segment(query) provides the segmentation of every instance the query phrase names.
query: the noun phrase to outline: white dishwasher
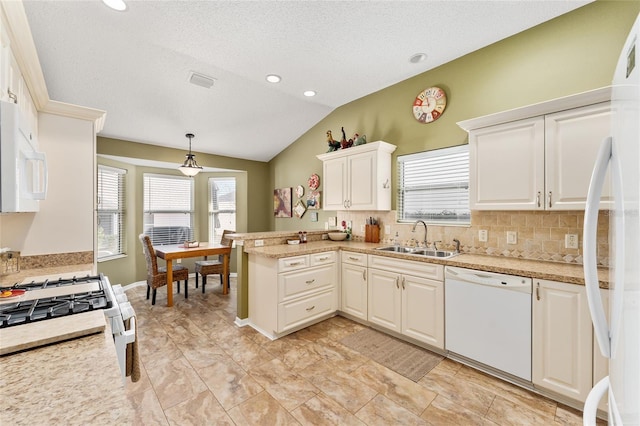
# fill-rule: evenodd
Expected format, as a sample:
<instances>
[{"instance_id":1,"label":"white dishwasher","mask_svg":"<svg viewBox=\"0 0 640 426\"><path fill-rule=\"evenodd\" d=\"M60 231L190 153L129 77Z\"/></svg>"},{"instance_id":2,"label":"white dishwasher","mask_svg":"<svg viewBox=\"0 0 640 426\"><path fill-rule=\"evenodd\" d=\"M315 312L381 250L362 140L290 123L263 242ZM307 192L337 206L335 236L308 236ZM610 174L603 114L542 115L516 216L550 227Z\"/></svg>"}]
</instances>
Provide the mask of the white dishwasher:
<instances>
[{"instance_id":1,"label":"white dishwasher","mask_svg":"<svg viewBox=\"0 0 640 426\"><path fill-rule=\"evenodd\" d=\"M532 279L527 278L447 266L445 270L445 349L453 353L531 382L531 305Z\"/></svg>"}]
</instances>

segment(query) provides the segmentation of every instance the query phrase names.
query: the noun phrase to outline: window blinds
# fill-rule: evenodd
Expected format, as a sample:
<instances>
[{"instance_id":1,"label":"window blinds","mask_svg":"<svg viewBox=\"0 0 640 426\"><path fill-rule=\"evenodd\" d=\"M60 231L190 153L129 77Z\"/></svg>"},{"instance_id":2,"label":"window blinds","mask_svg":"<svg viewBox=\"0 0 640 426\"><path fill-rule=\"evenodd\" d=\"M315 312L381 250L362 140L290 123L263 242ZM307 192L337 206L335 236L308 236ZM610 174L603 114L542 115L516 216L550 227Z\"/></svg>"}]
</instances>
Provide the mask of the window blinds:
<instances>
[{"instance_id":1,"label":"window blinds","mask_svg":"<svg viewBox=\"0 0 640 426\"><path fill-rule=\"evenodd\" d=\"M209 179L209 241L219 243L224 229L236 231L236 179L233 177L215 177Z\"/></svg>"},{"instance_id":2,"label":"window blinds","mask_svg":"<svg viewBox=\"0 0 640 426\"><path fill-rule=\"evenodd\" d=\"M125 250L124 244L125 240L125 182L126 170L100 165L98 165L97 194L97 232L98 252L97 256L98 260L103 260L113 256L124 254Z\"/></svg>"},{"instance_id":3,"label":"window blinds","mask_svg":"<svg viewBox=\"0 0 640 426\"><path fill-rule=\"evenodd\" d=\"M194 190L193 179L187 177L151 174L143 174L143 187L144 233L150 236L153 244L180 244L194 239Z\"/></svg>"},{"instance_id":4,"label":"window blinds","mask_svg":"<svg viewBox=\"0 0 640 426\"><path fill-rule=\"evenodd\" d=\"M468 145L453 147L407 155L398 157L398 217L400 221L412 221L420 219L435 222L470 223L469 192L469 154Z\"/></svg>"}]
</instances>

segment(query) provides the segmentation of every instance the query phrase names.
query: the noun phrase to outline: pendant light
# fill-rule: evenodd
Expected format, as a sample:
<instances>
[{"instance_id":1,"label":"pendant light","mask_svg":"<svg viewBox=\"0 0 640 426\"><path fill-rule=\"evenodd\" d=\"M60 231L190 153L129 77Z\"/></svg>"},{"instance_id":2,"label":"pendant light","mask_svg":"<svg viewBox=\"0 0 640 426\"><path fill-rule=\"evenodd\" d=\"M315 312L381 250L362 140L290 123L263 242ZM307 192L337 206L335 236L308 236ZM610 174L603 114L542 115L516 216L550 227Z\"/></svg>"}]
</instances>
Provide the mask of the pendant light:
<instances>
[{"instance_id":1,"label":"pendant light","mask_svg":"<svg viewBox=\"0 0 640 426\"><path fill-rule=\"evenodd\" d=\"M195 155L191 151L191 144L194 134L188 132L185 136L189 139L189 151L186 155L186 159L184 163L178 168L182 173L187 176L192 177L196 175L204 168L198 165L195 159Z\"/></svg>"}]
</instances>

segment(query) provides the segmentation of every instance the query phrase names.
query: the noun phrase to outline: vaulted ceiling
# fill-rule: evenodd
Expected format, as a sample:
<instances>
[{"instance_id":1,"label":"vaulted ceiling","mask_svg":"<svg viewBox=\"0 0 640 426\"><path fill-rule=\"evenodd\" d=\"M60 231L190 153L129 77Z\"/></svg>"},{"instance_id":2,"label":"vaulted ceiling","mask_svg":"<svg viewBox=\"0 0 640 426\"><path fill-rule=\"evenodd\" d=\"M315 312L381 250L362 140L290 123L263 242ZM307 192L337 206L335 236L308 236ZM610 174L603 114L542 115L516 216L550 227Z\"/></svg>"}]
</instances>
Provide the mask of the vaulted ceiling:
<instances>
[{"instance_id":1,"label":"vaulted ceiling","mask_svg":"<svg viewBox=\"0 0 640 426\"><path fill-rule=\"evenodd\" d=\"M193 151L267 162L337 107L421 73L589 3L585 1L261 1L129 1L125 12L111 10L98 0L66 1L44 0L23 0L51 100L106 110L107 114L102 136L182 149L189 145L184 133L194 132ZM215 79L213 87L207 89L187 81L192 71ZM414 63L408 59L417 52L426 54L426 60ZM280 83L266 82L267 73L282 76ZM316 91L316 97L303 96L305 90Z\"/></svg>"}]
</instances>

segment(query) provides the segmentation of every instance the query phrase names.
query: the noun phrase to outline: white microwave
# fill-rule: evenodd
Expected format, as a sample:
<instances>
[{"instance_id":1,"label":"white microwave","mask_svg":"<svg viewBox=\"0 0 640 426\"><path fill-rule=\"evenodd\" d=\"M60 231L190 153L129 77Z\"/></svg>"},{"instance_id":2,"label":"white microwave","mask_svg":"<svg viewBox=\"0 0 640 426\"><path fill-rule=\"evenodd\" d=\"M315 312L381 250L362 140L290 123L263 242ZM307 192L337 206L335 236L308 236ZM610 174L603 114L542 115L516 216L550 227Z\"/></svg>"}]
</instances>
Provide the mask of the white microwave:
<instances>
[{"instance_id":1,"label":"white microwave","mask_svg":"<svg viewBox=\"0 0 640 426\"><path fill-rule=\"evenodd\" d=\"M9 102L0 101L0 212L35 212L39 210L39 200L45 200L47 188L47 167L45 154L37 151L37 141L31 130L29 123L16 104Z\"/></svg>"}]
</instances>

